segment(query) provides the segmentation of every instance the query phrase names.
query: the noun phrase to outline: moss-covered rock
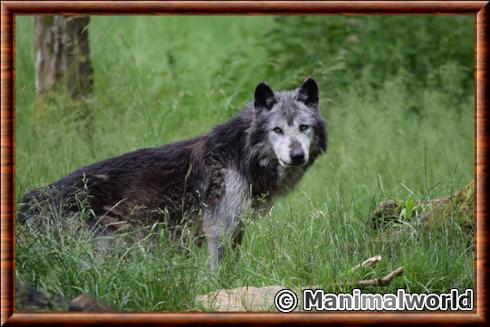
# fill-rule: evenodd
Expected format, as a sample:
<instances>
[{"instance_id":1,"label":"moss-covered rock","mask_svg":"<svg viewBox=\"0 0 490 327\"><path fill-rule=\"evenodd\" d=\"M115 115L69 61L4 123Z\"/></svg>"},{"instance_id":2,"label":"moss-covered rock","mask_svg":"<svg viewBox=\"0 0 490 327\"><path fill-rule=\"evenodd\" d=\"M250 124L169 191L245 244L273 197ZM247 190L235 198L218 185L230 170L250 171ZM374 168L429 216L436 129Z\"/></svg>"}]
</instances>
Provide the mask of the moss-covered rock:
<instances>
[{"instance_id":1,"label":"moss-covered rock","mask_svg":"<svg viewBox=\"0 0 490 327\"><path fill-rule=\"evenodd\" d=\"M381 202L374 211L372 218L373 225L378 228L407 222L410 223L421 224L423 228L436 229L441 228L448 220L452 219L465 230L472 231L474 227L474 182L472 181L464 188L450 195L434 199L426 200L420 200L411 198L404 200L390 200Z\"/></svg>"}]
</instances>

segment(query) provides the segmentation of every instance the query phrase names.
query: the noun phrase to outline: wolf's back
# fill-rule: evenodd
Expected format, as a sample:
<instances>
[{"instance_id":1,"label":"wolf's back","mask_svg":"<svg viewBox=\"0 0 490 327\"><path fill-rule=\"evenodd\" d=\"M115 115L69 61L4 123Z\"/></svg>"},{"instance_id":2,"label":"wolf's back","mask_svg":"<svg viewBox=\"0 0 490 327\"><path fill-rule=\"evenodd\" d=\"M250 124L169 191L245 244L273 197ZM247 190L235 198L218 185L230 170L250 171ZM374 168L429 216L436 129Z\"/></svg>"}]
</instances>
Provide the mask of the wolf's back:
<instances>
[{"instance_id":1,"label":"wolf's back","mask_svg":"<svg viewBox=\"0 0 490 327\"><path fill-rule=\"evenodd\" d=\"M48 186L32 190L23 196L19 202L17 218L20 223L24 222L32 216L41 215L47 212L64 213L78 211L85 194L89 207L97 217L104 214L113 206L118 205L111 215L124 215L134 206L145 205L151 208L166 208L176 215L182 213L183 199L185 195L185 206L195 207L199 200L199 194L204 192L199 188L203 182L202 159L205 149L205 138L199 137L192 139L170 144L155 148L141 149L101 161L79 169L53 183Z\"/></svg>"}]
</instances>

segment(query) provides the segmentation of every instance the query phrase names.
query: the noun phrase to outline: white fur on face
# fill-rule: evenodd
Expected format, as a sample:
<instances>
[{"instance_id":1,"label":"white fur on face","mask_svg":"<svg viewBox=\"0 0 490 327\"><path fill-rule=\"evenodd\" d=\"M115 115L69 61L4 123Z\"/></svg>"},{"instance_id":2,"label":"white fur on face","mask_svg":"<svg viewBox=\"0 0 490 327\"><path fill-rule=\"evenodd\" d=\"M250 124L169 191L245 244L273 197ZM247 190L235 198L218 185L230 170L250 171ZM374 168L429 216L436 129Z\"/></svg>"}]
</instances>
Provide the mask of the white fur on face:
<instances>
[{"instance_id":1,"label":"white fur on face","mask_svg":"<svg viewBox=\"0 0 490 327\"><path fill-rule=\"evenodd\" d=\"M310 145L313 137L313 129L311 125L306 131L300 131L300 127L303 123L294 122L290 127L285 121L281 124L277 124L273 127L271 129L269 133L269 139L275 154L279 162L283 166L290 166L292 161L290 156L291 152L291 144L296 141L300 144L305 156L305 163L308 162ZM276 127L282 128L282 133L277 133L272 130Z\"/></svg>"}]
</instances>

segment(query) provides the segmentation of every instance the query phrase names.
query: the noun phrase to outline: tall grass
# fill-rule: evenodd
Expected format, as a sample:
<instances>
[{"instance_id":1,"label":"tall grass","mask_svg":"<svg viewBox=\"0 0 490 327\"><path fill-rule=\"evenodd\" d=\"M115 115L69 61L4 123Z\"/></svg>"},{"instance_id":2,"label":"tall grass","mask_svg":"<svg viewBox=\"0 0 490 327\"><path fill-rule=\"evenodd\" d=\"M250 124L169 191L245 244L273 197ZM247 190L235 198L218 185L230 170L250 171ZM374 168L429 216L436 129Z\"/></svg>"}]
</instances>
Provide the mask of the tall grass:
<instances>
[{"instance_id":1,"label":"tall grass","mask_svg":"<svg viewBox=\"0 0 490 327\"><path fill-rule=\"evenodd\" d=\"M227 255L218 275L211 274L206 265L206 249L193 246L185 253L169 240L166 232L155 227L152 233L158 241L156 247L138 243L111 248L106 254L95 251L91 231L78 228L63 228L59 219L45 214L55 227L42 234L25 226L17 226L17 274L20 280L31 283L43 290L71 298L83 291L96 296L120 309L129 311L186 310L200 309L193 296L224 287L277 284L298 287L316 285L337 291L344 281L382 275L392 268L404 265L406 273L389 286L375 291L390 292L400 287L415 292L441 292L453 288L473 288L473 238L451 218L438 230L428 230L414 226L407 232L394 236L389 231L373 230L369 220L371 209L379 200L395 198L427 199L451 193L473 179L473 85L467 82L469 65L464 55L445 58L436 65L425 64L415 70L405 64L413 55L409 37L393 43L376 41L389 38L395 25L388 17L383 19L390 29L376 28L379 18L373 17L357 20L377 32L362 34L367 40L364 61L322 60L321 53L303 60L306 49L290 46L277 52L277 45L301 43L301 35L291 35L291 40L273 38L271 33L284 22L292 24L298 18L247 17L93 17L90 28L91 48L95 74L95 93L84 102L75 102L61 95L43 100L36 99L34 93L34 34L32 17L16 17L16 52L16 190L18 197L31 188L50 183L82 166L138 148L154 146L201 134L234 115L252 95L256 83L267 79L275 89L295 87L309 74L320 81L321 110L328 123L329 143L328 153L319 159L294 191L278 201L267 220L247 220L245 239L237 260ZM472 36L472 19L433 18L411 17L415 34L424 32L427 37L419 41L424 52L415 55L437 58L436 49L428 44L445 33ZM379 254L386 258L373 270L351 273L349 269L368 257ZM320 45L338 50L352 51L341 36L316 40ZM390 73L380 74L385 67L378 57L387 53L397 53L390 61ZM286 53L305 65L281 66ZM309 19L321 26L332 17L316 17ZM443 20L434 33L424 27L434 25L433 19ZM352 18L335 18L335 24L351 24Z\"/></svg>"}]
</instances>

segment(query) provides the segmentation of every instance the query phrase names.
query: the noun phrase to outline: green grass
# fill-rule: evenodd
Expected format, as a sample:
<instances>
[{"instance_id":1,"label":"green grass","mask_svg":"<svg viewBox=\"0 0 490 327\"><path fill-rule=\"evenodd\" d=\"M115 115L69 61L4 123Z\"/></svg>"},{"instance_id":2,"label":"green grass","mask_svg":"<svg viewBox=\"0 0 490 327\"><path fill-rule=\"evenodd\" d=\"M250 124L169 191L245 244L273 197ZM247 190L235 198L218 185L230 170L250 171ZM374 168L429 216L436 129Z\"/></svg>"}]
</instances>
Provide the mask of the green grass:
<instances>
[{"instance_id":1,"label":"green grass","mask_svg":"<svg viewBox=\"0 0 490 327\"><path fill-rule=\"evenodd\" d=\"M405 266L405 274L386 287L367 291L394 292L398 287L413 292L442 292L454 288L466 289L474 287L473 238L451 218L440 229L428 230L416 226L393 238L389 231L373 230L369 221L370 211L380 200L398 198L427 199L448 194L464 186L473 178L473 91L463 87L468 64L447 59L431 69L427 76L419 76L403 67L373 84L371 65L351 72L343 64L333 68L321 61L315 69L274 71L267 68L276 63L267 50L267 32L277 21L272 17L93 17L90 28L91 50L95 73L95 94L84 103L74 102L61 95L42 101L36 100L34 86L34 34L32 17L16 17L16 192L18 196L35 187L48 184L87 164L142 147L156 146L204 133L234 115L252 95L256 83L267 79L276 90L298 85L307 74L317 77L320 83L322 113L328 122L329 146L327 153L319 159L294 191L276 202L270 218L246 221L246 236L237 261L227 256L217 276L210 273L206 265L206 249L193 246L185 253L168 239L167 233L156 228L153 233L158 241L156 247L137 244L112 248L104 255L95 250L91 230L64 227L52 216L52 227L44 233L17 225L17 275L20 281L30 283L44 291L72 298L82 292L94 295L122 310L130 311L191 310L201 309L193 301L194 296L225 287L279 285L298 287L317 285L329 290L349 290L339 285L358 279L384 275L396 267ZM374 254L384 258L376 268L351 273L350 268ZM396 42L400 60L412 45L408 42ZM458 33L473 33L472 22L469 18L466 25L460 23ZM351 81L341 86L335 84L335 75ZM385 51L379 48L365 50L369 54ZM451 32L449 17L440 17L448 22L447 34Z\"/></svg>"}]
</instances>

